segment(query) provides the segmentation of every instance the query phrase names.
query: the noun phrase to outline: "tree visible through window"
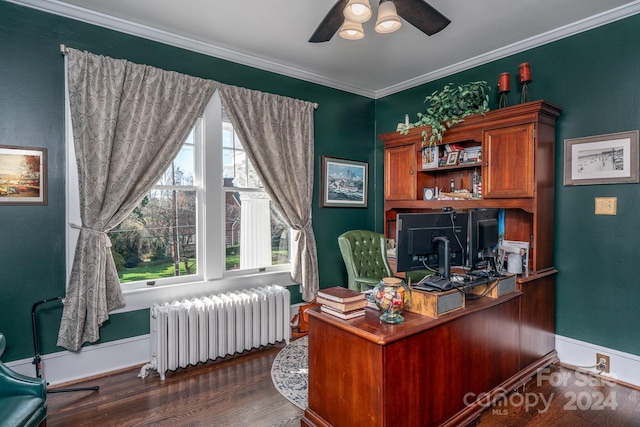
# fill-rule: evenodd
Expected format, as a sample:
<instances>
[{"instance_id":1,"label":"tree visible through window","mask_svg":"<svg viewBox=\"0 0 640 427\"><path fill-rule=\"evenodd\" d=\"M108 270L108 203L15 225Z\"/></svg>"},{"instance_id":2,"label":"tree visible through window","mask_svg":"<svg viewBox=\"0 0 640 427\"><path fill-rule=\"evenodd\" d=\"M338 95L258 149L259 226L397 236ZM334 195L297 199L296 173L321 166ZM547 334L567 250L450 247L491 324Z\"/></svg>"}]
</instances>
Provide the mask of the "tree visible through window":
<instances>
[{"instance_id":1,"label":"tree visible through window","mask_svg":"<svg viewBox=\"0 0 640 427\"><path fill-rule=\"evenodd\" d=\"M219 227L220 231L212 234L224 240L225 250L224 271L244 270L260 272L271 266L290 263L290 229L269 198L247 156L243 147L227 117L223 113L221 142L204 147L200 121L189 135L177 157L159 181L134 210L122 223L108 233L112 243L112 251L121 282L153 281L157 279L200 274L206 263L199 263L198 254L207 253L199 249L221 243L198 241L203 224L198 224L200 210L220 208L220 202L212 198L213 191L206 191L197 163L196 152L200 156L207 149L222 150L222 168L204 164L207 173L217 174L220 178L224 208L224 224L206 224L207 227Z\"/></svg>"},{"instance_id":2,"label":"tree visible through window","mask_svg":"<svg viewBox=\"0 0 640 427\"><path fill-rule=\"evenodd\" d=\"M112 243L112 250L121 281L126 282L195 274L197 270L196 248L197 224L197 189L195 185L194 148L194 131L192 131L185 142L179 154L160 180L144 198L136 209L118 226L108 233Z\"/></svg>"}]
</instances>

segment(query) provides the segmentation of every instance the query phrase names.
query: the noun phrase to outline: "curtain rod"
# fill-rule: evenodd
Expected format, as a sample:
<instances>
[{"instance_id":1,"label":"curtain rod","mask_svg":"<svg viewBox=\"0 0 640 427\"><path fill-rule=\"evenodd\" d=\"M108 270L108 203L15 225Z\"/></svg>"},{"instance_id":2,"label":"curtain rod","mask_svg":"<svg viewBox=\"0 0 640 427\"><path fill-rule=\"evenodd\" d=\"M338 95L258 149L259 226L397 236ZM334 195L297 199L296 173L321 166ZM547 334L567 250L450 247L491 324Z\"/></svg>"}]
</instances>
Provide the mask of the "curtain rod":
<instances>
[{"instance_id":1,"label":"curtain rod","mask_svg":"<svg viewBox=\"0 0 640 427\"><path fill-rule=\"evenodd\" d=\"M60 44L60 51L62 55L66 55L67 53L67 49L65 45L64 44ZM314 109L318 109L318 103L313 103L313 105Z\"/></svg>"}]
</instances>

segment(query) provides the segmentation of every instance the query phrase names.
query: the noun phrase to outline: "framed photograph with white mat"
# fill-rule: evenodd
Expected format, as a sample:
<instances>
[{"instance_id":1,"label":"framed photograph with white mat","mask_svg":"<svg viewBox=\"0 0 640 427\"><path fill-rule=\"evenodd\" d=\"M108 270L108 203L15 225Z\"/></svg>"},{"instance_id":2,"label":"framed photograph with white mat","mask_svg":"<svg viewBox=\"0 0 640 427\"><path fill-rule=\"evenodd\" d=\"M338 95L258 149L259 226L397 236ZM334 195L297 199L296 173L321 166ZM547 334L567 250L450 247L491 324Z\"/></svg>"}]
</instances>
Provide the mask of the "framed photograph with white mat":
<instances>
[{"instance_id":1,"label":"framed photograph with white mat","mask_svg":"<svg viewBox=\"0 0 640 427\"><path fill-rule=\"evenodd\" d=\"M638 147L638 130L633 131L607 134L582 138L564 139L564 186L583 185L633 183L639 183L638 168L639 164Z\"/></svg>"}]
</instances>

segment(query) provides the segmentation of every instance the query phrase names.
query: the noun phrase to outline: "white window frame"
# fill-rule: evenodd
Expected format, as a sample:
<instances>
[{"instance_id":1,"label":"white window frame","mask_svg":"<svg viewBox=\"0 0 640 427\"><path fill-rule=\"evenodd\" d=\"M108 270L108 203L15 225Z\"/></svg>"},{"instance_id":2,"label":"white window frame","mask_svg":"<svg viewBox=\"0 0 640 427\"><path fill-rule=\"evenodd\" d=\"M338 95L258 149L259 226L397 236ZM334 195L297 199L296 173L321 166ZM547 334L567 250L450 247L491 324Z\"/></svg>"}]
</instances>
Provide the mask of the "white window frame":
<instances>
[{"instance_id":1,"label":"white window frame","mask_svg":"<svg viewBox=\"0 0 640 427\"><path fill-rule=\"evenodd\" d=\"M217 91L212 97L196 127L194 152L196 176L194 180L198 197L197 216L197 274L172 278L156 279L156 285L150 286L145 282L134 282L121 284L127 306L112 313L132 311L151 307L153 303L161 303L174 300L274 284L286 286L295 284L291 278L291 264L278 265L262 268L225 271L225 193L223 189L222 168L222 107ZM79 230L71 225L80 225L79 190L75 154L73 143L69 104L67 99L65 106L66 148L66 182L67 186L66 213L66 252L67 284L71 271Z\"/></svg>"}]
</instances>

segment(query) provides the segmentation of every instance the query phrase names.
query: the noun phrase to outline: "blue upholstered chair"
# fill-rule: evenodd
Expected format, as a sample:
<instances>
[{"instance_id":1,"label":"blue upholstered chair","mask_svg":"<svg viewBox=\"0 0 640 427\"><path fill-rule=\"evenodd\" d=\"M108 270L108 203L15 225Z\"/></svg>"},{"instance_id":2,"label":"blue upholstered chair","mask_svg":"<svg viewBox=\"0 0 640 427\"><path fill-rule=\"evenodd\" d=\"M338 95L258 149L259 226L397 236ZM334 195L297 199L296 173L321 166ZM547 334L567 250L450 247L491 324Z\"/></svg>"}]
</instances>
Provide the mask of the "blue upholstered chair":
<instances>
[{"instance_id":1,"label":"blue upholstered chair","mask_svg":"<svg viewBox=\"0 0 640 427\"><path fill-rule=\"evenodd\" d=\"M384 277L392 277L393 274L387 259L386 243L386 239L384 235L376 232L365 230L352 230L344 233L338 237L338 244L346 267L348 278L348 288L361 292L375 285Z\"/></svg>"},{"instance_id":2,"label":"blue upholstered chair","mask_svg":"<svg viewBox=\"0 0 640 427\"><path fill-rule=\"evenodd\" d=\"M47 413L46 383L44 379L28 377L17 373L6 366L0 361L0 425L5 426L45 426ZM4 335L0 333L0 358L6 348L6 343Z\"/></svg>"}]
</instances>

